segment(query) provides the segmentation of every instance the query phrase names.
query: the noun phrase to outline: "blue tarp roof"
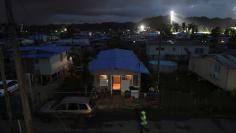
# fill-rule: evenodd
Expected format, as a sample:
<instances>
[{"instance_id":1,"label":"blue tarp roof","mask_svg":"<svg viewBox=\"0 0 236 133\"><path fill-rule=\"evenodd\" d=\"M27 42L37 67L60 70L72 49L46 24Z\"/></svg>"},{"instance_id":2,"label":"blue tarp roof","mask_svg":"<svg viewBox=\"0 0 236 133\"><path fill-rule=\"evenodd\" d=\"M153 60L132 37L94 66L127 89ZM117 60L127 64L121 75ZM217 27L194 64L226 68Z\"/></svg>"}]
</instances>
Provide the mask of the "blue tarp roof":
<instances>
[{"instance_id":1,"label":"blue tarp roof","mask_svg":"<svg viewBox=\"0 0 236 133\"><path fill-rule=\"evenodd\" d=\"M121 49L116 49L118 48L114 49L113 49L102 51L98 54L96 58L89 63L89 69L91 72L95 72L99 71L108 70L121 69L128 70L134 72L150 74L147 68L144 65L137 57L133 52L133 51Z\"/></svg>"},{"instance_id":2,"label":"blue tarp roof","mask_svg":"<svg viewBox=\"0 0 236 133\"><path fill-rule=\"evenodd\" d=\"M53 56L53 55L62 53L70 49L69 48L69 47L62 46L50 45L45 45L41 46L32 46L20 47L20 51L22 51L22 57L25 58L47 58Z\"/></svg>"}]
</instances>

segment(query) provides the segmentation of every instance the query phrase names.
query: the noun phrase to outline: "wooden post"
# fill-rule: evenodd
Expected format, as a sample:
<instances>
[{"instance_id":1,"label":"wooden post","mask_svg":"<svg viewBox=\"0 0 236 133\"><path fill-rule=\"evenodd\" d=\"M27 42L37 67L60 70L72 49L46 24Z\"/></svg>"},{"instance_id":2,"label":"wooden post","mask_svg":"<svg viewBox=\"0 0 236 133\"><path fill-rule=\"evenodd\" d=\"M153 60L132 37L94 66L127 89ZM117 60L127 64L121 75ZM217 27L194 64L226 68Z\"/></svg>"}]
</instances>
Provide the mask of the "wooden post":
<instances>
[{"instance_id":1,"label":"wooden post","mask_svg":"<svg viewBox=\"0 0 236 133\"><path fill-rule=\"evenodd\" d=\"M23 112L24 120L26 128L26 132L29 133L33 133L32 125L32 121L30 108L29 106L28 97L26 93L25 83L26 83L25 77L23 71L22 65L21 58L19 50L19 44L17 40L16 39L17 30L15 22L13 15L12 9L12 5L11 0L5 0L6 14L8 23L10 27L9 28L9 35L11 42L13 46L14 58L15 62L16 70L18 85L20 92L21 101Z\"/></svg>"},{"instance_id":2,"label":"wooden post","mask_svg":"<svg viewBox=\"0 0 236 133\"><path fill-rule=\"evenodd\" d=\"M6 109L8 116L9 124L10 128L10 132L12 133L13 132L13 128L12 113L11 104L9 95L8 91L7 87L8 88L6 80L5 69L4 61L4 57L1 46L0 48L0 69L2 81L4 90L4 94L6 105Z\"/></svg>"}]
</instances>

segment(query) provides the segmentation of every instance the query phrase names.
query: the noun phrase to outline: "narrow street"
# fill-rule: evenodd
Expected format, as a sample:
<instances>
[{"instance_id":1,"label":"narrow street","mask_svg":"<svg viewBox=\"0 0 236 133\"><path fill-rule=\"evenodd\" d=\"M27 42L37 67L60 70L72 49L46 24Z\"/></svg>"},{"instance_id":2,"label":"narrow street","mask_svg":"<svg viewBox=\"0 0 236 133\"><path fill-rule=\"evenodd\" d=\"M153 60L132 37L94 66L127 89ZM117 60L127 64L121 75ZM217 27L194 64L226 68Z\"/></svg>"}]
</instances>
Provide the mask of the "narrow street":
<instances>
[{"instance_id":1,"label":"narrow street","mask_svg":"<svg viewBox=\"0 0 236 133\"><path fill-rule=\"evenodd\" d=\"M36 118L33 120L34 128L35 133L123 133L127 132L128 133L139 133L138 123L136 119L136 116L134 112L122 112L124 113L109 112L111 113L99 112L95 118L88 122L82 124L78 121L66 120L55 119L48 122L44 122ZM197 133L203 132L226 133L234 133L236 130L236 120L226 119L219 119L197 118L171 118L164 117L154 120L149 120L148 123L149 133L154 133L158 132L167 133ZM7 121L0 121L0 125L1 133L7 133L8 127Z\"/></svg>"}]
</instances>

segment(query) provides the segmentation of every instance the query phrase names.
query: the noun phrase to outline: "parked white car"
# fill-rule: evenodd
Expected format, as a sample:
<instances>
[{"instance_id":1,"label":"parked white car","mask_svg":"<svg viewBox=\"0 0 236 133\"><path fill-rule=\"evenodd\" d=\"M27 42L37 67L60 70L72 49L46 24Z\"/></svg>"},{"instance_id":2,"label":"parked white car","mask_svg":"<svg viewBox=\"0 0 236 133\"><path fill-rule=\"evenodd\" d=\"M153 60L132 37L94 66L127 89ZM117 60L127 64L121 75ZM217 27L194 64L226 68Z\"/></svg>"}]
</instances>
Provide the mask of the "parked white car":
<instances>
[{"instance_id":1,"label":"parked white car","mask_svg":"<svg viewBox=\"0 0 236 133\"><path fill-rule=\"evenodd\" d=\"M11 93L12 93L18 89L18 84L16 80L6 80L7 85L8 89L7 90ZM3 83L4 82L0 81L0 97L3 96L4 96L4 92Z\"/></svg>"},{"instance_id":2,"label":"parked white car","mask_svg":"<svg viewBox=\"0 0 236 133\"><path fill-rule=\"evenodd\" d=\"M90 118L94 116L95 116L95 104L90 98L86 97L66 97L61 100L58 101L54 100L48 102L40 109L39 114L42 119L54 118L68 118L72 119Z\"/></svg>"}]
</instances>

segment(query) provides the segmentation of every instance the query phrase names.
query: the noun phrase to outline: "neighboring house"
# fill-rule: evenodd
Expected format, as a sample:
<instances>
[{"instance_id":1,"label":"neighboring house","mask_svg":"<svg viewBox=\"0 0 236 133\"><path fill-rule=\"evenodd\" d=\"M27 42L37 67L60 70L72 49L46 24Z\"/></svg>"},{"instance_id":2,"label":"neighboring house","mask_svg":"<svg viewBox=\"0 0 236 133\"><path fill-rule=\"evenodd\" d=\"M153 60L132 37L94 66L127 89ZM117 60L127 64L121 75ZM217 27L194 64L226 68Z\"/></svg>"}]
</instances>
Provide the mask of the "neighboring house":
<instances>
[{"instance_id":1,"label":"neighboring house","mask_svg":"<svg viewBox=\"0 0 236 133\"><path fill-rule=\"evenodd\" d=\"M179 61L183 60L187 60L190 58L188 57L195 56L204 55L208 54L209 50L209 46L207 44L203 43L200 41L169 41L165 42L162 42L161 45L160 51L160 55L161 59L174 60ZM146 50L149 60L156 60L158 57L159 45L160 43L147 43Z\"/></svg>"},{"instance_id":2,"label":"neighboring house","mask_svg":"<svg viewBox=\"0 0 236 133\"><path fill-rule=\"evenodd\" d=\"M23 59L23 66L26 72L31 74L32 78L34 78L38 79L42 83L53 80L53 79L60 78L64 77L69 68L71 62L70 61L67 55L67 53L69 49L69 47L65 47L52 45L46 45L44 46L37 46L21 47L20 50L22 55L21 55Z\"/></svg>"},{"instance_id":3,"label":"neighboring house","mask_svg":"<svg viewBox=\"0 0 236 133\"><path fill-rule=\"evenodd\" d=\"M55 38L53 36L49 36L44 34L35 34L30 36L29 35L28 39L33 40L37 42L45 42L53 40Z\"/></svg>"},{"instance_id":4,"label":"neighboring house","mask_svg":"<svg viewBox=\"0 0 236 133\"><path fill-rule=\"evenodd\" d=\"M143 42L144 43L148 41L152 42L153 41L157 41L158 37L160 33L161 32L155 31L157 32L143 32L139 33L125 34L121 35L121 37L120 37L122 41L137 43L141 42L141 43Z\"/></svg>"},{"instance_id":5,"label":"neighboring house","mask_svg":"<svg viewBox=\"0 0 236 133\"><path fill-rule=\"evenodd\" d=\"M108 91L112 94L116 93L120 94L124 94L125 92L130 90L130 86L137 87L135 88L140 88L141 84L141 75L142 73L146 74L150 74L148 70L132 51L128 50L120 49L112 49L108 50L105 50L100 52L89 64L89 68L90 72L94 75L94 85L98 92L104 90Z\"/></svg>"},{"instance_id":6,"label":"neighboring house","mask_svg":"<svg viewBox=\"0 0 236 133\"><path fill-rule=\"evenodd\" d=\"M55 42L55 43L60 44L66 45L69 46L74 46L85 47L90 46L90 41L89 36L80 36L76 37L67 39L62 39Z\"/></svg>"},{"instance_id":7,"label":"neighboring house","mask_svg":"<svg viewBox=\"0 0 236 133\"><path fill-rule=\"evenodd\" d=\"M64 45L71 46L86 47L90 46L92 44L101 44L101 43L103 44L107 42L107 41L111 39L109 37L104 35L105 36L91 36L79 35L81 36L77 36L73 38L59 40L54 43L56 43Z\"/></svg>"},{"instance_id":8,"label":"neighboring house","mask_svg":"<svg viewBox=\"0 0 236 133\"><path fill-rule=\"evenodd\" d=\"M235 91L236 89L236 56L235 56L228 54L217 54L215 55L211 55L200 57L191 58L189 62L189 70L193 72L217 86L224 89L224 90Z\"/></svg>"},{"instance_id":9,"label":"neighboring house","mask_svg":"<svg viewBox=\"0 0 236 133\"><path fill-rule=\"evenodd\" d=\"M20 39L21 44L24 45L31 45L35 43L35 41L31 39L27 39L23 38L24 39Z\"/></svg>"}]
</instances>

